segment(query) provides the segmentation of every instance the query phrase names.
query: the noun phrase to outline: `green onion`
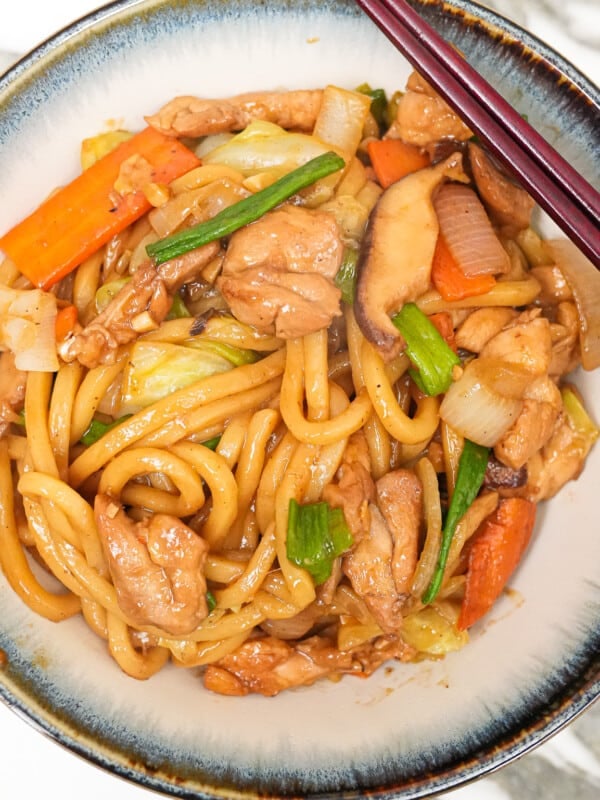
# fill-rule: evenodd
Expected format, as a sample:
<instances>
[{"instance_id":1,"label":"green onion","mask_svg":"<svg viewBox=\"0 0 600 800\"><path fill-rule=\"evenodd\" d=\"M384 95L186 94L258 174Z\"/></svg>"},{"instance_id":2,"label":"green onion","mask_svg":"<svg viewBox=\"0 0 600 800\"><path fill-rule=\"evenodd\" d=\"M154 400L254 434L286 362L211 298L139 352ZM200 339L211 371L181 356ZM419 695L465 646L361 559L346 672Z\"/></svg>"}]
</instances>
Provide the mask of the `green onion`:
<instances>
[{"instance_id":1,"label":"green onion","mask_svg":"<svg viewBox=\"0 0 600 800\"><path fill-rule=\"evenodd\" d=\"M385 130L389 126L387 117L388 101L385 90L380 88L376 89L372 89L368 83L363 83L355 90L371 98L371 112L381 131Z\"/></svg>"},{"instance_id":2,"label":"green onion","mask_svg":"<svg viewBox=\"0 0 600 800\"><path fill-rule=\"evenodd\" d=\"M346 523L342 509L338 508L333 509L325 502L300 505L292 497L289 504L286 549L288 558L293 563L309 572L318 586L331 576L334 559L350 548L353 542L352 536Z\"/></svg>"},{"instance_id":3,"label":"green onion","mask_svg":"<svg viewBox=\"0 0 600 800\"><path fill-rule=\"evenodd\" d=\"M192 315L187 308L180 294L176 293L173 298L172 304L169 312L166 318L168 320L187 318L191 317Z\"/></svg>"},{"instance_id":4,"label":"green onion","mask_svg":"<svg viewBox=\"0 0 600 800\"><path fill-rule=\"evenodd\" d=\"M477 496L483 482L489 458L489 448L477 444L465 438L463 450L459 462L455 487L443 528L441 545L437 563L430 583L422 597L422 602L427 605L434 600L438 593L441 586L451 544L457 525Z\"/></svg>"},{"instance_id":5,"label":"green onion","mask_svg":"<svg viewBox=\"0 0 600 800\"><path fill-rule=\"evenodd\" d=\"M219 435L203 442L202 441L202 445L207 448L214 451L217 447L221 439L221 435Z\"/></svg>"},{"instance_id":6,"label":"green onion","mask_svg":"<svg viewBox=\"0 0 600 800\"><path fill-rule=\"evenodd\" d=\"M561 388L562 402L570 424L574 431L592 444L599 437L600 431L588 414L580 399L573 389L568 385Z\"/></svg>"},{"instance_id":7,"label":"green onion","mask_svg":"<svg viewBox=\"0 0 600 800\"><path fill-rule=\"evenodd\" d=\"M95 443L103 436L112 429L132 416L131 414L127 414L110 423L106 423L96 419L92 420L88 428L82 436L80 442L85 445L89 446Z\"/></svg>"},{"instance_id":8,"label":"green onion","mask_svg":"<svg viewBox=\"0 0 600 800\"><path fill-rule=\"evenodd\" d=\"M213 611L217 604L216 598L212 592L209 589L206 593L206 599L209 613Z\"/></svg>"},{"instance_id":9,"label":"green onion","mask_svg":"<svg viewBox=\"0 0 600 800\"><path fill-rule=\"evenodd\" d=\"M160 264L200 247L210 242L228 235L261 217L266 213L298 192L322 178L344 167L345 160L331 150L316 157L279 179L269 186L223 210L214 217L156 242L147 245L146 251L156 264Z\"/></svg>"},{"instance_id":10,"label":"green onion","mask_svg":"<svg viewBox=\"0 0 600 800\"><path fill-rule=\"evenodd\" d=\"M353 305L355 293L356 277L356 267L358 260L359 253L357 249L347 246L344 250L342 262L334 280L335 285L339 288L342 294L342 300L348 305Z\"/></svg>"},{"instance_id":11,"label":"green onion","mask_svg":"<svg viewBox=\"0 0 600 800\"><path fill-rule=\"evenodd\" d=\"M414 303L406 303L401 311L392 317L392 322L402 335L406 342L406 353L418 371L412 370L411 375L419 387L429 396L435 396L447 391L452 381L453 370L455 366L460 364L460 359L450 347L430 320Z\"/></svg>"}]
</instances>

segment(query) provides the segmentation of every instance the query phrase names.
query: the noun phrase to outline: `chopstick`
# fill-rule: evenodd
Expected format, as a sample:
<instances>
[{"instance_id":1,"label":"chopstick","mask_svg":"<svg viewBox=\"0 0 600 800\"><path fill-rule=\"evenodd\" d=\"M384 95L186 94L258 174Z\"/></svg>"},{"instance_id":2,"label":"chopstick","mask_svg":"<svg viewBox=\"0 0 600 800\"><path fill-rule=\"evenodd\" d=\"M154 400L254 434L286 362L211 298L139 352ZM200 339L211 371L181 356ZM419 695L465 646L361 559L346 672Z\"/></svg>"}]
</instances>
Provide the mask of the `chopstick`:
<instances>
[{"instance_id":1,"label":"chopstick","mask_svg":"<svg viewBox=\"0 0 600 800\"><path fill-rule=\"evenodd\" d=\"M480 75L404 0L356 0L358 4L406 58L488 147L509 173L513 175L564 232L600 270L600 194Z\"/></svg>"}]
</instances>

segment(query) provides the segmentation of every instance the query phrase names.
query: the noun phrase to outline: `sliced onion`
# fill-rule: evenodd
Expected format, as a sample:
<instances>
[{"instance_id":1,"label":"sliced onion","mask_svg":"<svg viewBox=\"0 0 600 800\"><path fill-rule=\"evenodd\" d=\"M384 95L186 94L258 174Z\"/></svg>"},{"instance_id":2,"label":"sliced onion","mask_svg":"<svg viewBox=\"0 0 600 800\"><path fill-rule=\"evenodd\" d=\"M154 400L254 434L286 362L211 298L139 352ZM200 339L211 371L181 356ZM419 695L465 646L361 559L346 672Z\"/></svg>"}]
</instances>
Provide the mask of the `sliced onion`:
<instances>
[{"instance_id":1,"label":"sliced onion","mask_svg":"<svg viewBox=\"0 0 600 800\"><path fill-rule=\"evenodd\" d=\"M594 266L573 243L565 239L547 240L546 244L554 261L566 278L574 297L579 316L579 327L581 355L581 362L584 369L593 370L600 366L600 273Z\"/></svg>"},{"instance_id":2,"label":"sliced onion","mask_svg":"<svg viewBox=\"0 0 600 800\"><path fill-rule=\"evenodd\" d=\"M58 370L58 360L56 350L55 324L57 309L55 296L39 289L19 290L0 286L0 349L6 348L14 352L16 369L27 371L53 372Z\"/></svg>"},{"instance_id":3,"label":"sliced onion","mask_svg":"<svg viewBox=\"0 0 600 800\"><path fill-rule=\"evenodd\" d=\"M510 269L510 259L495 233L484 207L474 190L461 184L445 184L434 194L433 203L437 215L440 231L455 261L466 276L507 273Z\"/></svg>"},{"instance_id":4,"label":"sliced onion","mask_svg":"<svg viewBox=\"0 0 600 800\"><path fill-rule=\"evenodd\" d=\"M498 392L485 379L478 361L476 360L467 365L461 377L450 386L440 407L440 417L459 434L478 444L489 447L494 446L513 424L523 407L523 401L517 397L506 396Z\"/></svg>"}]
</instances>

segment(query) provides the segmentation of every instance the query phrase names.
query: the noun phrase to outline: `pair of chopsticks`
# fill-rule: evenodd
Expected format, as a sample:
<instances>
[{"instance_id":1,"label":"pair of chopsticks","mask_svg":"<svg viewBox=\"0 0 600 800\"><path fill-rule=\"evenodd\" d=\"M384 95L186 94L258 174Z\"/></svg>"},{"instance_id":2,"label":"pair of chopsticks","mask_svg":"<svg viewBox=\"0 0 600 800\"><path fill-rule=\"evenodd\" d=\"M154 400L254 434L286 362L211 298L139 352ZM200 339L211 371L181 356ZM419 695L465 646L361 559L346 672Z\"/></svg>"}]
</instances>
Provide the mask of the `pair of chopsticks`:
<instances>
[{"instance_id":1,"label":"pair of chopsticks","mask_svg":"<svg viewBox=\"0 0 600 800\"><path fill-rule=\"evenodd\" d=\"M503 165L520 183L583 253L600 269L600 194L480 75L404 0L356 0L358 4L414 67L436 90L448 104L480 138Z\"/></svg>"}]
</instances>

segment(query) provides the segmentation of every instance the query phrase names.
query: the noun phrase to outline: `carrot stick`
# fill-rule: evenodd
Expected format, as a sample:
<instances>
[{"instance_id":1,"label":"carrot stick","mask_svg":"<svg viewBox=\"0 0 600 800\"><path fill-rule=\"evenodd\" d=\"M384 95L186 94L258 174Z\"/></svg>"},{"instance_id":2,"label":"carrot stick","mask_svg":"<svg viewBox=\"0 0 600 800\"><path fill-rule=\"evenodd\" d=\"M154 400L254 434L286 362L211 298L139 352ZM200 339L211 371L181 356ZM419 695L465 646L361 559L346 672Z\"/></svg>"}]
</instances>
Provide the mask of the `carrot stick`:
<instances>
[{"instance_id":1,"label":"carrot stick","mask_svg":"<svg viewBox=\"0 0 600 800\"><path fill-rule=\"evenodd\" d=\"M378 181L383 188L385 188L409 174L430 165L430 158L417 147L397 139L389 139L377 140L373 139L367 145L367 151Z\"/></svg>"},{"instance_id":2,"label":"carrot stick","mask_svg":"<svg viewBox=\"0 0 600 800\"><path fill-rule=\"evenodd\" d=\"M436 328L440 334L453 351L457 353L457 347L455 339L455 335L453 321L451 315L447 312L438 312L433 314L429 315L429 320Z\"/></svg>"},{"instance_id":3,"label":"carrot stick","mask_svg":"<svg viewBox=\"0 0 600 800\"><path fill-rule=\"evenodd\" d=\"M483 294L491 290L496 282L495 276L488 274L473 276L466 276L455 261L442 235L439 235L437 241L432 263L431 276L432 283L445 301L454 301Z\"/></svg>"},{"instance_id":4,"label":"carrot stick","mask_svg":"<svg viewBox=\"0 0 600 800\"><path fill-rule=\"evenodd\" d=\"M150 181L154 183L168 183L201 163L195 154L177 140L148 127L121 144L51 196L28 217L19 223L0 239L0 248L32 283L40 288L47 289L75 268L104 244L150 209L150 204L142 189L120 195L114 188L123 163L133 156L140 156L151 166Z\"/></svg>"},{"instance_id":5,"label":"carrot stick","mask_svg":"<svg viewBox=\"0 0 600 800\"><path fill-rule=\"evenodd\" d=\"M526 499L515 497L502 499L497 509L480 527L474 536L469 554L465 593L458 622L458 628L463 630L471 626L489 611L501 593L521 558L531 537L536 515L536 504Z\"/></svg>"},{"instance_id":6,"label":"carrot stick","mask_svg":"<svg viewBox=\"0 0 600 800\"><path fill-rule=\"evenodd\" d=\"M73 305L68 305L58 310L55 322L55 333L57 342L63 341L76 325L78 318L78 313L77 308Z\"/></svg>"}]
</instances>

